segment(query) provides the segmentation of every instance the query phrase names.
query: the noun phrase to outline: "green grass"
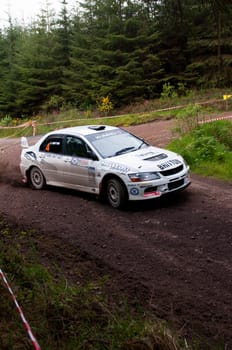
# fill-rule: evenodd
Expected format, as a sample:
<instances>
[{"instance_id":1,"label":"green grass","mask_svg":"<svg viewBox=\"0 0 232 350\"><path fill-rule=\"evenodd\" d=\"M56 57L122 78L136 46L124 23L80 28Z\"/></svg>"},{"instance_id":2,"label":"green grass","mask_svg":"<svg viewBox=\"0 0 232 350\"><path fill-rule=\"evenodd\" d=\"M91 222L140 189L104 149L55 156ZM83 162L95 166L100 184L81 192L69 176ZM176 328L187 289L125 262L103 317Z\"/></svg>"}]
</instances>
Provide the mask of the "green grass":
<instances>
[{"instance_id":1,"label":"green grass","mask_svg":"<svg viewBox=\"0 0 232 350\"><path fill-rule=\"evenodd\" d=\"M203 125L199 125L180 137L173 140L168 147L170 149L182 155L190 166L192 171L202 175L216 178L228 181L232 180L232 122L230 121L223 120L204 124Z\"/></svg>"}]
</instances>

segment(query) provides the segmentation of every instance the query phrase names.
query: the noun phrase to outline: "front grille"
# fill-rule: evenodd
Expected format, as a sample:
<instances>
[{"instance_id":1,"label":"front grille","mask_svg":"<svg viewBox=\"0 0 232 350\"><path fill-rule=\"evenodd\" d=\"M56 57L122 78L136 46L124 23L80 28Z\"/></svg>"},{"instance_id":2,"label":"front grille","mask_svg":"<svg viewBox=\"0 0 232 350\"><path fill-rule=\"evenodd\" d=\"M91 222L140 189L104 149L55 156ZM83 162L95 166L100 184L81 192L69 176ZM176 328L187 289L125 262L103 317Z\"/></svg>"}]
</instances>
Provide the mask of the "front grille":
<instances>
[{"instance_id":1,"label":"front grille","mask_svg":"<svg viewBox=\"0 0 232 350\"><path fill-rule=\"evenodd\" d=\"M171 190L181 187L183 184L184 186L184 179L180 179L182 180L175 181L168 184L168 189Z\"/></svg>"},{"instance_id":2,"label":"front grille","mask_svg":"<svg viewBox=\"0 0 232 350\"><path fill-rule=\"evenodd\" d=\"M177 167L172 169L161 171L159 172L164 176L168 176L179 173L179 172L183 170L183 165L181 165Z\"/></svg>"}]
</instances>

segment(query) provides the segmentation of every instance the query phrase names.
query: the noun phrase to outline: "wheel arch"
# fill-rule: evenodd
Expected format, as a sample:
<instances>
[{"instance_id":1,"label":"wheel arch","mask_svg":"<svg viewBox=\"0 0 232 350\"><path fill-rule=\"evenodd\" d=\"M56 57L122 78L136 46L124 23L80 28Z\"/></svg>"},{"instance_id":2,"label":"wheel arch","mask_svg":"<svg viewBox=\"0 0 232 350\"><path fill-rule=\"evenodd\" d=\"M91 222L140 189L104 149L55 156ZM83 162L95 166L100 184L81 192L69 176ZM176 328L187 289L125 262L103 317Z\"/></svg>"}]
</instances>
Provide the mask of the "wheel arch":
<instances>
[{"instance_id":1,"label":"wheel arch","mask_svg":"<svg viewBox=\"0 0 232 350\"><path fill-rule=\"evenodd\" d=\"M102 179L100 186L100 196L104 198L106 197L107 183L110 179L116 179L120 182L124 189L128 200L129 196L128 190L124 182L121 178L121 177L115 174L111 173L107 173L107 175L106 173Z\"/></svg>"},{"instance_id":2,"label":"wheel arch","mask_svg":"<svg viewBox=\"0 0 232 350\"><path fill-rule=\"evenodd\" d=\"M26 171L26 176L27 182L30 186L31 184L30 173L33 167L34 168L38 168L41 172L43 176L45 182L45 186L47 185L47 181L43 171L41 169L37 164L32 164Z\"/></svg>"}]
</instances>

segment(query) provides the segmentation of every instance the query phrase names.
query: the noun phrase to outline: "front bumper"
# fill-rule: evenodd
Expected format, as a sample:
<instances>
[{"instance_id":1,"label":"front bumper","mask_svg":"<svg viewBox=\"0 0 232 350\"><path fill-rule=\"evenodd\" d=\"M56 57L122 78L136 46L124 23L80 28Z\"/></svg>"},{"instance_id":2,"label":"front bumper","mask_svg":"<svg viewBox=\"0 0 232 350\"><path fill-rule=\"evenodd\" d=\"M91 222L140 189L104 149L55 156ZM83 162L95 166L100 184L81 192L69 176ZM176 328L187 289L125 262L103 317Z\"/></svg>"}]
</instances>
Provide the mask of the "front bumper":
<instances>
[{"instance_id":1,"label":"front bumper","mask_svg":"<svg viewBox=\"0 0 232 350\"><path fill-rule=\"evenodd\" d=\"M145 200L159 197L165 194L171 193L172 192L181 190L185 188L190 185L191 181L190 177L189 172L181 176L169 179L163 180L159 180L135 183L127 183L127 188L128 192L129 200Z\"/></svg>"}]
</instances>

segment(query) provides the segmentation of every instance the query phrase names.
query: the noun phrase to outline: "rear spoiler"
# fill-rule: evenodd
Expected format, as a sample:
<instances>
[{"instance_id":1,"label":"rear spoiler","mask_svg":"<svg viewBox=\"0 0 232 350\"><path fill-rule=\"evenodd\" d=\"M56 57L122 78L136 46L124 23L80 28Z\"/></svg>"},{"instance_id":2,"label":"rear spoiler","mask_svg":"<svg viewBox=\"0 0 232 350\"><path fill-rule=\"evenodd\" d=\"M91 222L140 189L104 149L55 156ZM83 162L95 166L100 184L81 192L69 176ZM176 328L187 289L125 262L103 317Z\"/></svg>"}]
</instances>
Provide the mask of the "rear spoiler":
<instances>
[{"instance_id":1,"label":"rear spoiler","mask_svg":"<svg viewBox=\"0 0 232 350\"><path fill-rule=\"evenodd\" d=\"M28 141L26 137L21 137L21 147L24 148L28 148L29 146Z\"/></svg>"}]
</instances>

